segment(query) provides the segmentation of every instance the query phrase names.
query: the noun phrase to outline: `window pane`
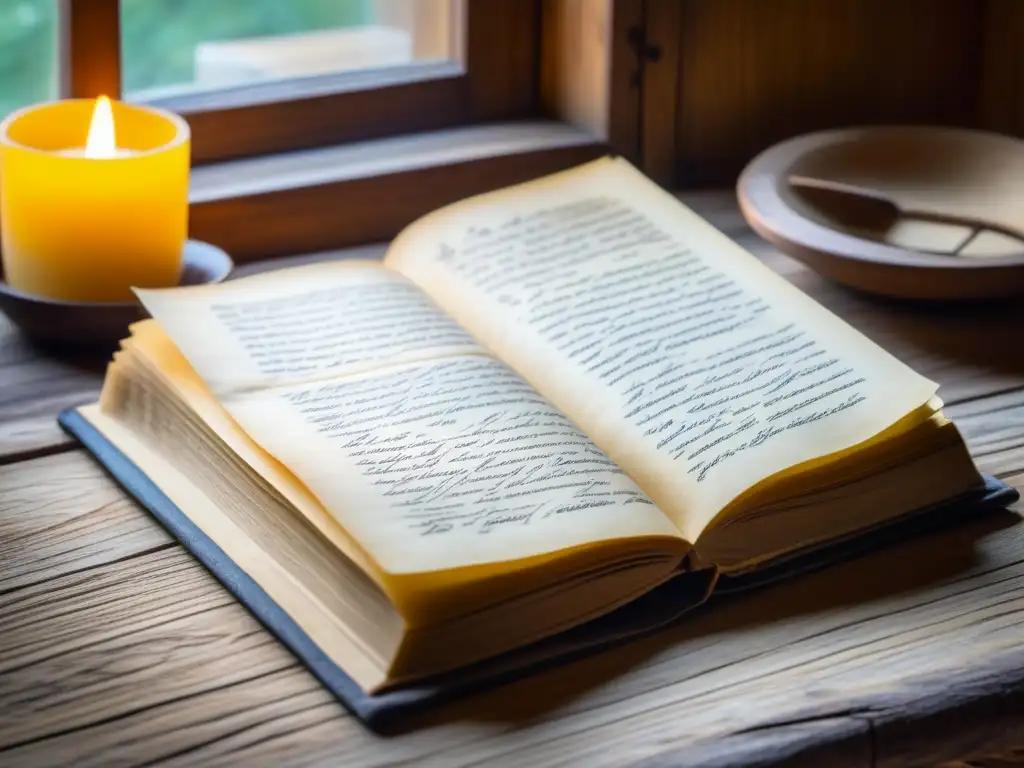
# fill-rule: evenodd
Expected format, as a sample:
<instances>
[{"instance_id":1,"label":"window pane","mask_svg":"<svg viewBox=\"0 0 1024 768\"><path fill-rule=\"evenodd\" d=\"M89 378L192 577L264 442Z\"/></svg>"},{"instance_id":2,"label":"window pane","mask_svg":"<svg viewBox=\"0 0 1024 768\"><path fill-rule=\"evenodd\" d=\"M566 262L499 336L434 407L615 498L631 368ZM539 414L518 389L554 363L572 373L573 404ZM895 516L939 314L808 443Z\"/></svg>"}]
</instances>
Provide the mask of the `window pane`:
<instances>
[{"instance_id":1,"label":"window pane","mask_svg":"<svg viewBox=\"0 0 1024 768\"><path fill-rule=\"evenodd\" d=\"M56 47L57 0L0 0L0 116L30 103L49 100L56 97L58 90Z\"/></svg>"},{"instance_id":2,"label":"window pane","mask_svg":"<svg viewBox=\"0 0 1024 768\"><path fill-rule=\"evenodd\" d=\"M128 97L145 98L264 81L382 67L448 57L450 0L121 0L124 91Z\"/></svg>"}]
</instances>

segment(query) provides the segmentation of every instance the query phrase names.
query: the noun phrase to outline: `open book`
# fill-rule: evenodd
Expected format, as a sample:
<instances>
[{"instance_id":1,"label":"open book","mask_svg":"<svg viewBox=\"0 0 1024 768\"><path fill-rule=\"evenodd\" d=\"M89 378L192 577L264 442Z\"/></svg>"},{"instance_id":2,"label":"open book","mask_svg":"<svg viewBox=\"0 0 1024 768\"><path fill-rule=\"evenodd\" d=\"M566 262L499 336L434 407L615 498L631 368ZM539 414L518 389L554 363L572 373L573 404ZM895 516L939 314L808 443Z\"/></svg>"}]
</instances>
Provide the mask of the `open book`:
<instances>
[{"instance_id":1,"label":"open book","mask_svg":"<svg viewBox=\"0 0 1024 768\"><path fill-rule=\"evenodd\" d=\"M563 173L452 205L416 221L393 242L384 262L336 261L263 274L214 286L136 292L152 318L135 325L108 370L100 401L77 414L144 477L276 607L318 653L372 697L508 654L610 614L675 581L698 585L696 603L722 578L756 573L790 557L951 501L983 496L985 486L955 426L941 413L936 387L781 279L625 162L608 157Z\"/></svg>"}]
</instances>

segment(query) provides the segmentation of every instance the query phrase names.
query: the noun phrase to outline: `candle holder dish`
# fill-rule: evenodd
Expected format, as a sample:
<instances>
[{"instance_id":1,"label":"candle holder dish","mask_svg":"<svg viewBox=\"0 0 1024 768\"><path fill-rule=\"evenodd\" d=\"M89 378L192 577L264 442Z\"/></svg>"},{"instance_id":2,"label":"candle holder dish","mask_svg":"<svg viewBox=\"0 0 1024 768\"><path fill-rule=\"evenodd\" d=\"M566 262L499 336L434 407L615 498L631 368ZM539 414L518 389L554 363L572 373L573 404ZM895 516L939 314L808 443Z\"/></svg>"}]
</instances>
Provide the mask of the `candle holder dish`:
<instances>
[{"instance_id":1,"label":"candle holder dish","mask_svg":"<svg viewBox=\"0 0 1024 768\"><path fill-rule=\"evenodd\" d=\"M808 134L774 145L755 158L738 178L737 195L743 215L754 230L782 251L832 280L860 290L893 298L942 301L1004 298L1024 294L1024 141L992 133L948 128L907 126L854 128Z\"/></svg>"},{"instance_id":2,"label":"candle holder dish","mask_svg":"<svg viewBox=\"0 0 1024 768\"><path fill-rule=\"evenodd\" d=\"M11 287L3 279L2 265L0 265L0 310L28 337L37 343L71 347L111 348L127 335L129 325L147 316L140 303L134 301L100 302L56 300L27 294ZM188 286L220 283L229 276L233 268L233 262L227 253L214 245L188 239L183 250L182 266L178 286Z\"/></svg>"}]
</instances>

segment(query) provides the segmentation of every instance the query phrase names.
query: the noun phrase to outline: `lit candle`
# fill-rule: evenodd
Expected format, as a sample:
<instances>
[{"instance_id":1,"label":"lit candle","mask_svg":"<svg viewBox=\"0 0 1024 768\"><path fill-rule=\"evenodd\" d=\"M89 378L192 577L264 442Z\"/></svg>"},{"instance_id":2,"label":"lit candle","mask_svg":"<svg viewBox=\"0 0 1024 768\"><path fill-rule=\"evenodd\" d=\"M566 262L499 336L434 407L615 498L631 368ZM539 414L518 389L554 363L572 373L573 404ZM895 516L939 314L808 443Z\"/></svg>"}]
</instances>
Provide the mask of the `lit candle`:
<instances>
[{"instance_id":1,"label":"lit candle","mask_svg":"<svg viewBox=\"0 0 1024 768\"><path fill-rule=\"evenodd\" d=\"M179 282L183 246L187 236L190 135L186 121L162 110L114 102L102 97L98 100L67 100L26 108L0 122L0 230L5 281L18 291L51 299L104 302L132 300L131 287L172 287Z\"/></svg>"}]
</instances>

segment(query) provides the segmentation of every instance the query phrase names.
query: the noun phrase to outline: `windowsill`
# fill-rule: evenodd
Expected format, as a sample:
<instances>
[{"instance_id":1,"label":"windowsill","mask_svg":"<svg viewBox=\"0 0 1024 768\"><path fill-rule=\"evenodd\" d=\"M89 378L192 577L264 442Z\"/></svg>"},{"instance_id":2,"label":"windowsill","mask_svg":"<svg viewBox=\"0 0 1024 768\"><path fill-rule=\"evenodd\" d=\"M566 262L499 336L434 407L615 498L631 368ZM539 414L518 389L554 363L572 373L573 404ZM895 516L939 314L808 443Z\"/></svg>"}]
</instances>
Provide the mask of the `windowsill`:
<instances>
[{"instance_id":1,"label":"windowsill","mask_svg":"<svg viewBox=\"0 0 1024 768\"><path fill-rule=\"evenodd\" d=\"M443 60L439 61L417 61L406 64L314 75L298 76L222 86L212 89L181 87L160 92L155 89L132 95L137 100L186 115L207 110L226 110L273 104L297 98L308 99L349 93L373 91L388 87L405 86L460 77L464 74L464 67L457 61Z\"/></svg>"},{"instance_id":2,"label":"windowsill","mask_svg":"<svg viewBox=\"0 0 1024 768\"><path fill-rule=\"evenodd\" d=\"M603 143L573 126L553 120L480 125L199 166L192 170L191 209L191 236L221 245L239 262L297 252L329 249L389 240L404 226L432 210L463 198L566 168L594 158L607 151Z\"/></svg>"},{"instance_id":3,"label":"windowsill","mask_svg":"<svg viewBox=\"0 0 1024 768\"><path fill-rule=\"evenodd\" d=\"M550 121L531 121L474 126L359 142L313 150L306 150L202 166L192 169L192 204L201 204L230 197L248 196L412 171L512 154L591 145L595 142L588 134L568 124Z\"/></svg>"}]
</instances>

